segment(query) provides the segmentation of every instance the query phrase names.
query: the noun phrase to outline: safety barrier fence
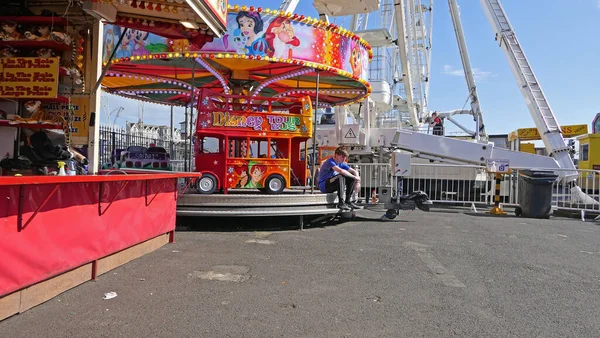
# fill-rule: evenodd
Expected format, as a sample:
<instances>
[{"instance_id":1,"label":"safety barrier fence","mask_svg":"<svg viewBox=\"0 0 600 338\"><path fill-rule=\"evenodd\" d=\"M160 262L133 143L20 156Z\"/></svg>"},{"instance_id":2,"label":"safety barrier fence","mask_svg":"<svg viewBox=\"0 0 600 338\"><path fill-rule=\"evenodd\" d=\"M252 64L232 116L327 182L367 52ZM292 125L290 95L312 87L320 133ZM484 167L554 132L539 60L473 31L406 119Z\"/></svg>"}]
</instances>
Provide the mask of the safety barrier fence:
<instances>
[{"instance_id":1,"label":"safety barrier fence","mask_svg":"<svg viewBox=\"0 0 600 338\"><path fill-rule=\"evenodd\" d=\"M350 165L359 169L361 176L361 186L358 199L371 203L376 196L380 186L391 186L395 192L398 188L401 194L407 194L417 189L426 192L434 203L442 203L486 205L494 204L495 182L495 177L487 172L484 166L444 164L413 163L410 176L399 178L391 177L391 165L387 163L355 163ZM570 180L566 180L561 177L568 172L563 169L538 169L542 170L550 170L559 175L552 184L552 207L555 209L588 212L600 212L600 171L594 170L576 170L577 175ZM502 176L500 194L500 203L505 206L517 206L519 202L519 177L525 168L517 168Z\"/></svg>"}]
</instances>

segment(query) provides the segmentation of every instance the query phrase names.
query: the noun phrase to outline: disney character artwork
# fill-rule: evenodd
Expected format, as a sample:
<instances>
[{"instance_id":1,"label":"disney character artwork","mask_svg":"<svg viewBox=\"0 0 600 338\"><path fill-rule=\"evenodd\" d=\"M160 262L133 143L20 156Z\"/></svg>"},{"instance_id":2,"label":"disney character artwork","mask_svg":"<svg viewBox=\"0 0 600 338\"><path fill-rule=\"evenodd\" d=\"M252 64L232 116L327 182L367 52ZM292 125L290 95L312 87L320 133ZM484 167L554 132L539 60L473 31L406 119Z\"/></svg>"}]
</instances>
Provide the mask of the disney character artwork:
<instances>
[{"instance_id":1,"label":"disney character artwork","mask_svg":"<svg viewBox=\"0 0 600 338\"><path fill-rule=\"evenodd\" d=\"M262 188L262 180L267 170L267 166L263 164L254 162L249 162L248 167L249 165L250 171L250 180L246 183L245 188Z\"/></svg>"},{"instance_id":2,"label":"disney character artwork","mask_svg":"<svg viewBox=\"0 0 600 338\"><path fill-rule=\"evenodd\" d=\"M236 21L241 34L242 40L246 39L243 46L246 55L261 56L266 56L269 48L267 42L262 34L264 23L259 13L253 12L239 11L236 17ZM235 33L234 38L235 40Z\"/></svg>"},{"instance_id":3,"label":"disney character artwork","mask_svg":"<svg viewBox=\"0 0 600 338\"><path fill-rule=\"evenodd\" d=\"M361 50L358 44L355 44L352 49L351 52L350 59L350 63L352 70L353 75L356 76L360 77L363 70L362 65L363 65L362 61L362 57Z\"/></svg>"},{"instance_id":4,"label":"disney character artwork","mask_svg":"<svg viewBox=\"0 0 600 338\"><path fill-rule=\"evenodd\" d=\"M293 47L298 47L300 44L300 40L296 37L290 20L283 17L277 17L269 23L265 35L265 39L269 47L268 55L271 57L290 59L294 56L292 54Z\"/></svg>"},{"instance_id":5,"label":"disney character artwork","mask_svg":"<svg viewBox=\"0 0 600 338\"><path fill-rule=\"evenodd\" d=\"M131 56L131 55L133 32L131 29L128 29L123 37L120 44L117 48L116 55L115 53L115 58L123 58ZM115 32L120 36L121 32L120 31L120 27L116 26L113 26L113 29L115 29Z\"/></svg>"},{"instance_id":6,"label":"disney character artwork","mask_svg":"<svg viewBox=\"0 0 600 338\"><path fill-rule=\"evenodd\" d=\"M113 27L109 27L105 32L104 45L104 52L103 61L106 62L109 60L115 45L115 38L114 25Z\"/></svg>"},{"instance_id":7,"label":"disney character artwork","mask_svg":"<svg viewBox=\"0 0 600 338\"><path fill-rule=\"evenodd\" d=\"M235 188L242 188L246 186L246 185L249 181L248 170L248 165L246 164L241 164L243 165L238 165L234 167L234 171L235 173L239 178L239 180L235 186Z\"/></svg>"},{"instance_id":8,"label":"disney character artwork","mask_svg":"<svg viewBox=\"0 0 600 338\"><path fill-rule=\"evenodd\" d=\"M240 164L234 165L233 168L230 168L230 177L233 177L233 181L230 181L230 188L250 188L248 189L257 188L263 188L263 182L262 182L266 175L268 168L266 164L260 163L253 161L249 161L251 162Z\"/></svg>"},{"instance_id":9,"label":"disney character artwork","mask_svg":"<svg viewBox=\"0 0 600 338\"><path fill-rule=\"evenodd\" d=\"M134 44L132 54L133 56L144 55L149 55L150 53L145 47L145 42L147 39L149 35L149 33L145 31L139 30L135 30L133 34L133 40Z\"/></svg>"}]
</instances>

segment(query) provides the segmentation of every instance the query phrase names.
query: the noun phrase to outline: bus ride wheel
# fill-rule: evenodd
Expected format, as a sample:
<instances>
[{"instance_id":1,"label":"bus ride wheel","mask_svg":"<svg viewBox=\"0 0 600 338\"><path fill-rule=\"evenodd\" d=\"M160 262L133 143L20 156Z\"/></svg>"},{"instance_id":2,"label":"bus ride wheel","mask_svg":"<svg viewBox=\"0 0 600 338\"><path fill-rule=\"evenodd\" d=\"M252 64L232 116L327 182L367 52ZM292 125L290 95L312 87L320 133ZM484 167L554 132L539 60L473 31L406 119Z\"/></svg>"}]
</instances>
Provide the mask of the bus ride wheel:
<instances>
[{"instance_id":1,"label":"bus ride wheel","mask_svg":"<svg viewBox=\"0 0 600 338\"><path fill-rule=\"evenodd\" d=\"M210 194L214 193L217 189L217 180L215 176L214 175L205 173L196 182L196 189L202 194Z\"/></svg>"},{"instance_id":2,"label":"bus ride wheel","mask_svg":"<svg viewBox=\"0 0 600 338\"><path fill-rule=\"evenodd\" d=\"M282 176L277 174L273 174L266 179L264 188L268 194L280 194L285 189L286 183L285 185L285 180Z\"/></svg>"}]
</instances>

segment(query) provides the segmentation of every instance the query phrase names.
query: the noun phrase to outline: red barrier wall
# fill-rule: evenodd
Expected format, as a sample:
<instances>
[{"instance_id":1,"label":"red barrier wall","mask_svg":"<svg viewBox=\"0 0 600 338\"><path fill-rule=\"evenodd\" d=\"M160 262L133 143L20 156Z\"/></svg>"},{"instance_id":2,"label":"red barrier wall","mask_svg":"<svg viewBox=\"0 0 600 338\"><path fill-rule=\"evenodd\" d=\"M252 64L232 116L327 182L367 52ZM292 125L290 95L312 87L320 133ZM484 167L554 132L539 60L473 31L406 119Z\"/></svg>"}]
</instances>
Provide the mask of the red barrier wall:
<instances>
[{"instance_id":1,"label":"red barrier wall","mask_svg":"<svg viewBox=\"0 0 600 338\"><path fill-rule=\"evenodd\" d=\"M77 267L173 230L175 225L177 188L176 183L177 175L130 175L124 176L38 177L0 178L0 297Z\"/></svg>"}]
</instances>

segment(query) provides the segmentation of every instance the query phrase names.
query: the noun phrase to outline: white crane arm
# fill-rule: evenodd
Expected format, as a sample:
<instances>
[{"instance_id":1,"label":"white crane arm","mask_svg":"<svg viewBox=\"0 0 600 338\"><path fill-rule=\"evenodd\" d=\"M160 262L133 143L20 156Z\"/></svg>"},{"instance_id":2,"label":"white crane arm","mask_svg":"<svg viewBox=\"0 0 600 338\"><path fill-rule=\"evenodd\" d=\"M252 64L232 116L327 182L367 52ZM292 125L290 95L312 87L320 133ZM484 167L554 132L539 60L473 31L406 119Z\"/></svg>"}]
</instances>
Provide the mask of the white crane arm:
<instances>
[{"instance_id":1,"label":"white crane arm","mask_svg":"<svg viewBox=\"0 0 600 338\"><path fill-rule=\"evenodd\" d=\"M478 141L480 136L487 138L483 122L483 118L479 101L476 89L476 85L465 39L458 7L456 0L448 0L452 20L458 45L459 51L468 88L471 105L472 113L476 122L475 137Z\"/></svg>"},{"instance_id":2,"label":"white crane arm","mask_svg":"<svg viewBox=\"0 0 600 338\"><path fill-rule=\"evenodd\" d=\"M535 75L531 66L528 61L502 6L499 0L481 0L481 4L494 31L497 41L507 57L510 66L524 97L528 108L549 154L554 157L562 169L572 169L574 170L565 176L577 177L576 168L570 156L568 147L562 135L560 127Z\"/></svg>"}]
</instances>

